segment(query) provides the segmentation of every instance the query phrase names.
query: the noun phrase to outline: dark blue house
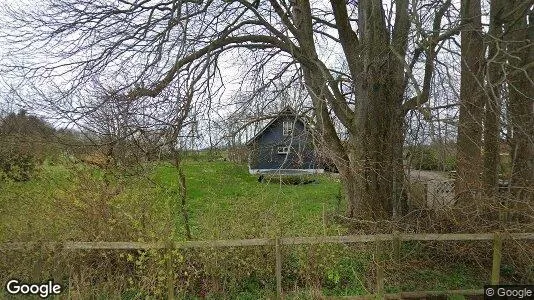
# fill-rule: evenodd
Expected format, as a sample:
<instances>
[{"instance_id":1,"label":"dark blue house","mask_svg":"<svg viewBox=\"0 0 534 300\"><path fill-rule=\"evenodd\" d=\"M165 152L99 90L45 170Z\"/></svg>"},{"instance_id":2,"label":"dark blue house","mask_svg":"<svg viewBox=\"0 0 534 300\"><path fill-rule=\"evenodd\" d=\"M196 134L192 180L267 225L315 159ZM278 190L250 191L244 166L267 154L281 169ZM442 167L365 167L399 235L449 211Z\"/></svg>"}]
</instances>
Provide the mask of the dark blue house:
<instances>
[{"instance_id":1,"label":"dark blue house","mask_svg":"<svg viewBox=\"0 0 534 300\"><path fill-rule=\"evenodd\" d=\"M275 117L257 134L245 144L249 147L249 173L254 174L274 173L279 174L318 173L325 172L321 165L320 167L318 156L315 150L312 135L306 122L290 107L286 107Z\"/></svg>"}]
</instances>

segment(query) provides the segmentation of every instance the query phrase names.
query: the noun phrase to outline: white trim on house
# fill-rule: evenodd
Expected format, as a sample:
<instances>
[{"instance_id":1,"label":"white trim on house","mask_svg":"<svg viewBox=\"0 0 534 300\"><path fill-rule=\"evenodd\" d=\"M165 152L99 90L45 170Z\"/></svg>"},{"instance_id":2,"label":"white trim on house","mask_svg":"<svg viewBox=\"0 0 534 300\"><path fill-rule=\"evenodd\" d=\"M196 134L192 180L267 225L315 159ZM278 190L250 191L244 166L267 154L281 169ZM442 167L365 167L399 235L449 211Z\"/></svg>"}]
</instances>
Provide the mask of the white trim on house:
<instances>
[{"instance_id":1,"label":"white trim on house","mask_svg":"<svg viewBox=\"0 0 534 300\"><path fill-rule=\"evenodd\" d=\"M320 173L324 173L324 169L251 169L249 166L249 173L252 174L268 174L287 175L310 174Z\"/></svg>"},{"instance_id":2,"label":"white trim on house","mask_svg":"<svg viewBox=\"0 0 534 300\"><path fill-rule=\"evenodd\" d=\"M277 150L277 154L281 154L285 155L289 154L290 150L290 146L278 146Z\"/></svg>"},{"instance_id":3,"label":"white trim on house","mask_svg":"<svg viewBox=\"0 0 534 300\"><path fill-rule=\"evenodd\" d=\"M284 120L282 126L283 124L283 136L287 136L291 135L293 131L293 127L294 123L293 121Z\"/></svg>"}]
</instances>

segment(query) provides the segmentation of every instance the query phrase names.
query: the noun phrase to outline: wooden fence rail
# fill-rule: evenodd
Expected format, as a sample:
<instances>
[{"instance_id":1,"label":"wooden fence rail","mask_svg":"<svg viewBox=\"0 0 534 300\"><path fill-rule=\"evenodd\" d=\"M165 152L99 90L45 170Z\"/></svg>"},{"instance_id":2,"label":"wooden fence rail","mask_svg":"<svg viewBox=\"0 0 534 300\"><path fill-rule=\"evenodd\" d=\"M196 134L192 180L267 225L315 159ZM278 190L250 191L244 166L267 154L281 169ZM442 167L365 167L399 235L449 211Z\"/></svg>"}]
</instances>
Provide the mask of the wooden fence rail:
<instances>
[{"instance_id":1,"label":"wooden fence rail","mask_svg":"<svg viewBox=\"0 0 534 300\"><path fill-rule=\"evenodd\" d=\"M403 241L493 241L493 252L491 284L498 284L500 280L500 269L503 240L534 240L534 233L497 233L453 234L427 234L423 233L415 234L398 233L386 234L362 235L330 236L302 237L261 238L257 239L200 241L154 242L150 243L136 242L25 242L0 243L0 251L9 251L40 248L51 249L78 250L134 250L167 249L209 248L232 247L265 246L273 246L275 251L275 272L278 297L282 298L282 259L281 248L285 245L303 245L333 243L338 244L361 243L377 243L376 251L383 251L380 242L392 241L394 245L394 252L400 251L400 247ZM383 297L383 272L377 272L377 285L376 294ZM170 299L174 298L174 288L169 284L168 295ZM394 253L395 259L400 259L398 254ZM377 267L381 270L381 265Z\"/></svg>"}]
</instances>

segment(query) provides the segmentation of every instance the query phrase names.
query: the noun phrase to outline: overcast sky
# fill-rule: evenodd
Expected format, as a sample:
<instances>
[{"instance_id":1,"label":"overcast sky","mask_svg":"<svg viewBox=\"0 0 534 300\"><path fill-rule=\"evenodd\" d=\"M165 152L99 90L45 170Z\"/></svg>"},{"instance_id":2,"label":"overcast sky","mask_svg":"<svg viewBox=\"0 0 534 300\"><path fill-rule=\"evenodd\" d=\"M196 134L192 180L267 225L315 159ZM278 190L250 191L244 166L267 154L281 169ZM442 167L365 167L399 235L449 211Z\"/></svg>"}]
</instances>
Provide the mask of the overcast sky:
<instances>
[{"instance_id":1,"label":"overcast sky","mask_svg":"<svg viewBox=\"0 0 534 300\"><path fill-rule=\"evenodd\" d=\"M224 86L223 91L214 102L229 103L232 97L243 87L240 83L254 78L247 78L244 74L245 69L243 64L246 60L245 57L238 57L239 53L246 53L243 51L233 51L222 54L219 65ZM0 88L0 101L4 102L3 107L6 107L5 102L16 98L20 96L19 101L32 96L24 93L27 82L22 81L17 76L10 72L5 68L5 64L16 64L20 62L19 57L13 53L9 53L8 49L12 45L7 45L6 39L0 36L0 56ZM338 44L326 39L318 40L317 45L319 54L321 58L327 65L338 68L344 64L344 59L342 55L342 50ZM0 0L0 6L11 5L16 5L22 7L30 7L40 4L26 0ZM454 88L447 92L441 91L439 102L451 103L457 96L454 92ZM41 56L37 56L38 53L29 53L23 58L28 59L30 55L36 55L31 58L38 61L47 61L46 53L40 53ZM69 74L56 78L58 85L68 85L70 81ZM329 2L325 0L313 2L318 6L329 8ZM421 69L416 69L414 73L416 78L420 78L422 74ZM452 69L448 76L457 76L458 70ZM219 111L219 115L224 115L230 112L228 108L221 108L228 111ZM447 55L446 60L452 61L456 59L449 54L440 54ZM455 43L449 43L447 46L454 51ZM329 29L328 33L337 36L337 34L333 29ZM253 87L245 85L244 89L249 91ZM15 88L19 94L13 92L10 88ZM387 1L386 1L386 8L391 6ZM46 91L47 87L39 86ZM445 115L450 114L445 111ZM458 3L458 0L452 1ZM62 71L61 67L58 71Z\"/></svg>"}]
</instances>

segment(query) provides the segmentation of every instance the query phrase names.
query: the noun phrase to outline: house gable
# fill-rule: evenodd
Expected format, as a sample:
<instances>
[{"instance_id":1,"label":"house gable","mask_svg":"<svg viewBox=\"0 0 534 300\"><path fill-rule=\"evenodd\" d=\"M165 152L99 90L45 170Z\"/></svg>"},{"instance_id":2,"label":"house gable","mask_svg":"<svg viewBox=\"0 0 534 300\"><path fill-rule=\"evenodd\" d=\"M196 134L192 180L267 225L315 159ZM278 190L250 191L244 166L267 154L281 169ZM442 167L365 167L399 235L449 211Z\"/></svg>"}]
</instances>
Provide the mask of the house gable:
<instances>
[{"instance_id":1,"label":"house gable","mask_svg":"<svg viewBox=\"0 0 534 300\"><path fill-rule=\"evenodd\" d=\"M249 167L252 173L279 172L290 170L296 171L301 170L316 170L316 156L312 136L303 120L295 114L293 110L284 109L281 113L270 122L252 139L247 144L251 150L249 160Z\"/></svg>"}]
</instances>

